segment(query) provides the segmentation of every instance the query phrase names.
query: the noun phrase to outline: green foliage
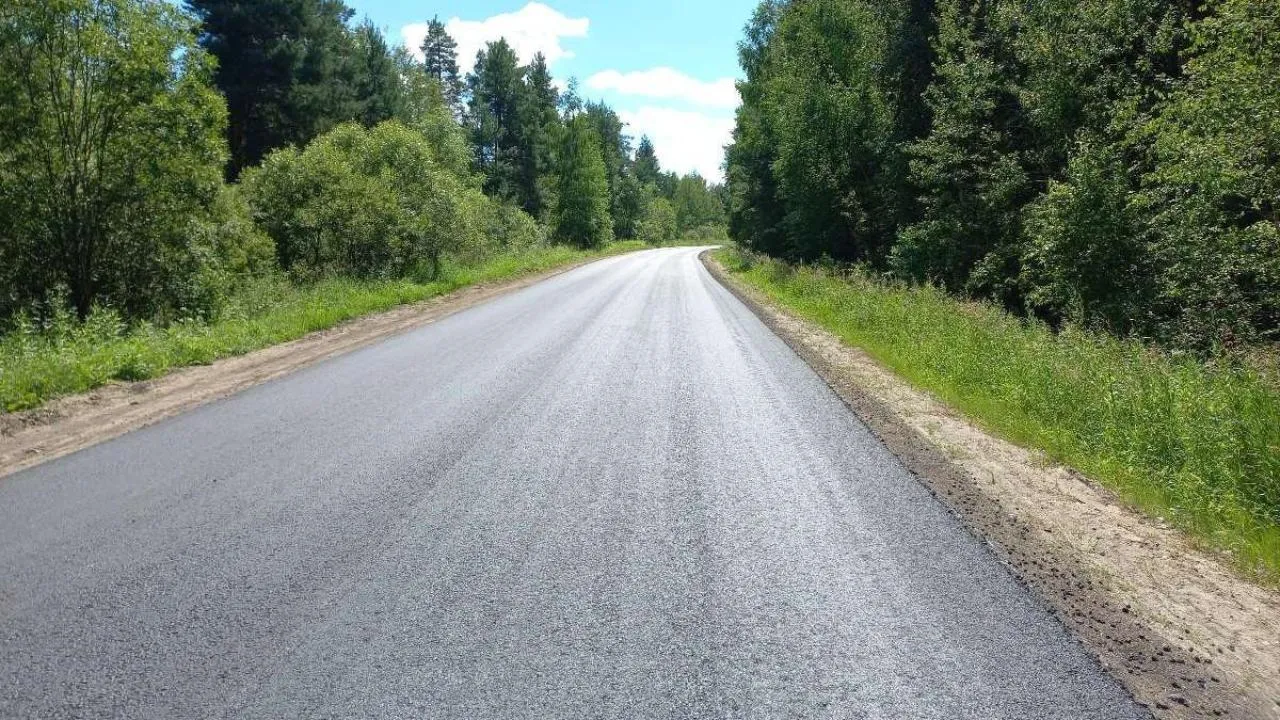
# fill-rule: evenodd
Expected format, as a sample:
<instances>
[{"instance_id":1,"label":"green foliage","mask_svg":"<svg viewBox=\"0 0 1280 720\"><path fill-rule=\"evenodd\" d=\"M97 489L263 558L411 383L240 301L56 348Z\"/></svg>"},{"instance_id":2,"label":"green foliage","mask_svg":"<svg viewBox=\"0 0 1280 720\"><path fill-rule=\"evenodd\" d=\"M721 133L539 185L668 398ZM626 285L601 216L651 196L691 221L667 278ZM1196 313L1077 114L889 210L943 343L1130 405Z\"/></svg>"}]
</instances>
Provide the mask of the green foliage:
<instances>
[{"instance_id":1,"label":"green foliage","mask_svg":"<svg viewBox=\"0 0 1280 720\"><path fill-rule=\"evenodd\" d=\"M231 153L230 174L236 177L241 169L258 163L272 149L304 144L341 122L357 119L363 110L353 77L353 45L346 24L353 12L340 0L264 0L248 3L237 0L187 0L186 4L202 21L201 45L217 59L216 84L226 98L229 115L228 137Z\"/></svg>"},{"instance_id":2,"label":"green foliage","mask_svg":"<svg viewBox=\"0 0 1280 720\"><path fill-rule=\"evenodd\" d=\"M891 265L901 276L937 283L954 292L993 295L1009 302L1016 293L1001 285L1012 279L1006 267L1018 253L1021 237L1018 212L1029 196L1029 181L1020 164L1009 129L1018 122L1010 81L994 58L1001 52L983 32L989 21L986 3L963 0L942 0L935 44L937 53L936 76L923 97L934 121L928 135L909 146L910 176L918 194L919 219L904 230L892 249Z\"/></svg>"},{"instance_id":3,"label":"green foliage","mask_svg":"<svg viewBox=\"0 0 1280 720\"><path fill-rule=\"evenodd\" d=\"M860 0L816 0L788 5L778 21L764 60L767 67L764 110L768 115L776 156L770 166L787 213L780 223L797 257L816 258L824 254L843 260L881 260L897 228L901 203L896 191L905 177L905 162L895 140L896 95L888 88L897 81L888 62L898 21L896 3L883 4Z\"/></svg>"},{"instance_id":4,"label":"green foliage","mask_svg":"<svg viewBox=\"0 0 1280 720\"><path fill-rule=\"evenodd\" d=\"M444 24L436 16L428 24L428 31L420 48L424 56L423 67L426 74L437 82L446 103L451 111L460 112L462 108L462 98L464 86L457 62L457 43L447 32Z\"/></svg>"},{"instance_id":5,"label":"green foliage","mask_svg":"<svg viewBox=\"0 0 1280 720\"><path fill-rule=\"evenodd\" d=\"M664 245L674 243L679 235L679 231L675 209L671 202L657 193L655 188L650 187L645 194L642 215L637 227L636 237L643 242L654 245Z\"/></svg>"},{"instance_id":6,"label":"green foliage","mask_svg":"<svg viewBox=\"0 0 1280 720\"><path fill-rule=\"evenodd\" d=\"M97 304L110 304L129 318L157 314L182 317L215 313L220 299L216 276L222 257L257 251L233 247L237 237L252 245L252 233L225 235L198 232L225 219L220 173L225 158L223 101L210 85L211 63L190 32L191 18L168 3L157 0L11 0L0 13L0 157L0 283L0 318L38 302L57 302L64 294L82 318Z\"/></svg>"},{"instance_id":7,"label":"green foliage","mask_svg":"<svg viewBox=\"0 0 1280 720\"><path fill-rule=\"evenodd\" d=\"M1150 248L1161 268L1157 291L1162 333L1180 345L1199 346L1280 339L1280 98L1275 81L1280 75L1280 11L1269 0L1225 0L1214 5L1216 13L1195 26L1193 56L1186 66L1186 77L1160 115L1146 127L1154 166L1147 174L1138 204L1151 216Z\"/></svg>"},{"instance_id":8,"label":"green foliage","mask_svg":"<svg viewBox=\"0 0 1280 720\"><path fill-rule=\"evenodd\" d=\"M1267 0L1218 0L1202 7L1180 0L936 0L812 0L802 3L764 0L748 26L738 52L745 76L726 172L729 232L743 246L784 258L863 261L915 282L935 283L954 293L991 300L1059 326L1069 322L1194 350L1204 355L1280 339L1280 122L1274 79L1280 70L1280 12Z\"/></svg>"},{"instance_id":9,"label":"green foliage","mask_svg":"<svg viewBox=\"0 0 1280 720\"><path fill-rule=\"evenodd\" d=\"M613 205L613 215L615 235L620 239L632 239L638 237L639 227L645 211L646 189L637 177L634 166L626 168L619 180L618 192Z\"/></svg>"},{"instance_id":10,"label":"green foliage","mask_svg":"<svg viewBox=\"0 0 1280 720\"><path fill-rule=\"evenodd\" d=\"M559 199L556 228L556 239L583 248L591 248L606 244L614 238L610 211L610 198L606 167L600 146L600 141L589 118L580 114L568 123L560 153L557 192Z\"/></svg>"},{"instance_id":11,"label":"green foliage","mask_svg":"<svg viewBox=\"0 0 1280 720\"><path fill-rule=\"evenodd\" d=\"M1138 236L1139 217L1129 203L1130 184L1122 150L1099 139L1084 139L1071 159L1065 180L1051 183L1047 191L1027 208L1028 245L1025 254L1023 275L1029 289L1028 302L1041 316L1125 334L1143 326L1151 301L1151 265Z\"/></svg>"},{"instance_id":12,"label":"green foliage","mask_svg":"<svg viewBox=\"0 0 1280 720\"><path fill-rule=\"evenodd\" d=\"M720 255L741 278L776 301L861 348L899 374L1008 438L1040 449L1109 486L1138 506L1172 520L1218 547L1231 550L1242 568L1280 578L1280 397L1275 380L1238 366L1205 365L1187 357L1156 354L1140 344L1071 328L1058 334L1041 324L1023 321L991 306L955 301L936 288L886 284L865 272L839 273L725 252Z\"/></svg>"},{"instance_id":13,"label":"green foliage","mask_svg":"<svg viewBox=\"0 0 1280 720\"><path fill-rule=\"evenodd\" d=\"M502 39L489 44L478 53L474 69L467 80L471 98L469 112L476 166L484 177L484 190L489 196L514 202L526 208L533 202L525 196L527 188L521 181L522 130L520 113L524 92L524 69L519 66L516 52Z\"/></svg>"},{"instance_id":14,"label":"green foliage","mask_svg":"<svg viewBox=\"0 0 1280 720\"><path fill-rule=\"evenodd\" d=\"M611 217L616 231L624 238L631 229L629 225L632 219L627 216L629 211L635 208L623 208L623 194L626 181L626 171L631 161L631 150L630 139L624 132L624 126L616 112L602 103L586 103L584 116L590 124L599 140L609 189L609 204Z\"/></svg>"},{"instance_id":15,"label":"green foliage","mask_svg":"<svg viewBox=\"0 0 1280 720\"><path fill-rule=\"evenodd\" d=\"M353 124L341 126L301 150L291 148L271 153L261 167L246 171L243 182L259 223L276 242L281 267L304 277L338 274L365 278L402 277L420 273L431 279L438 272L442 254L479 243L477 212L488 201L440 162L437 150L426 136L397 122L388 122L369 130Z\"/></svg>"},{"instance_id":16,"label":"green foliage","mask_svg":"<svg viewBox=\"0 0 1280 720\"><path fill-rule=\"evenodd\" d=\"M642 136L636 149L634 161L634 175L640 186L649 185L657 186L661 181L662 172L653 143L647 136Z\"/></svg>"},{"instance_id":17,"label":"green foliage","mask_svg":"<svg viewBox=\"0 0 1280 720\"><path fill-rule=\"evenodd\" d=\"M695 228L706 226L718 226L725 223L724 209L713 188L708 186L705 179L695 173L681 178L676 187L672 203L675 210L677 226L681 232Z\"/></svg>"},{"instance_id":18,"label":"green foliage","mask_svg":"<svg viewBox=\"0 0 1280 720\"><path fill-rule=\"evenodd\" d=\"M557 110L558 92L554 86L543 54L537 53L527 69L519 98L519 152L517 173L521 206L530 215L537 218L546 218L554 209L556 201L552 179L557 145L561 135L560 118Z\"/></svg>"},{"instance_id":19,"label":"green foliage","mask_svg":"<svg viewBox=\"0 0 1280 720\"><path fill-rule=\"evenodd\" d=\"M369 128L387 120L403 117L404 91L394 55L388 46L381 32L371 21L366 19L353 32L352 76L359 105L357 120Z\"/></svg>"}]
</instances>

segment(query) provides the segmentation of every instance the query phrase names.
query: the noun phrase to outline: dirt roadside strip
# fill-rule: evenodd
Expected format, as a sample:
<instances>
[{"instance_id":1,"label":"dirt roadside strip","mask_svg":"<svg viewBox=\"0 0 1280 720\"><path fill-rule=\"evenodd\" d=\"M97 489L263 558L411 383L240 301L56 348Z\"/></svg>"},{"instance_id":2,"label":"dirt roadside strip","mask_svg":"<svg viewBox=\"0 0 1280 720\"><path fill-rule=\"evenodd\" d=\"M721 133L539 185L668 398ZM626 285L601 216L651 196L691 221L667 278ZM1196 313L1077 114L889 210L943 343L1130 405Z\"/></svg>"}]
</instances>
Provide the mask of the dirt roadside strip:
<instances>
[{"instance_id":1,"label":"dirt roadside strip","mask_svg":"<svg viewBox=\"0 0 1280 720\"><path fill-rule=\"evenodd\" d=\"M782 311L761 293L733 277L706 252L701 257L711 273L811 365L888 447L1069 627L1100 660L1157 718L1280 718L1280 594L1241 579L1213 557L1192 547L1183 535L1125 507L1113 494L1066 467L1051 464L1038 454L992 436L817 325Z\"/></svg>"},{"instance_id":2,"label":"dirt roadside strip","mask_svg":"<svg viewBox=\"0 0 1280 720\"><path fill-rule=\"evenodd\" d=\"M443 295L352 320L295 340L201 366L186 367L149 381L109 384L89 392L55 399L34 410L0 415L0 477L82 449L337 355L438 320L501 295L507 294L604 258L590 258L550 270L507 281L477 284Z\"/></svg>"}]
</instances>

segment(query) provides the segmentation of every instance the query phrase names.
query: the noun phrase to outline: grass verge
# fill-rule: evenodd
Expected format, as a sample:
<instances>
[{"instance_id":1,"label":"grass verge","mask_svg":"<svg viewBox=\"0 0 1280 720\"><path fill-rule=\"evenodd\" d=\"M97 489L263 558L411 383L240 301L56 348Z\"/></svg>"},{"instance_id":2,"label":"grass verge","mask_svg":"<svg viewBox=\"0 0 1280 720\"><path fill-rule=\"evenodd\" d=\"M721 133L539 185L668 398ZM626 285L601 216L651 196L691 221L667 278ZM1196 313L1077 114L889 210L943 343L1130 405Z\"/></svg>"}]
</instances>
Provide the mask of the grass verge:
<instances>
[{"instance_id":1,"label":"grass verge","mask_svg":"<svg viewBox=\"0 0 1280 720\"><path fill-rule=\"evenodd\" d=\"M993 432L1080 470L1144 511L1179 526L1209 547L1225 553L1250 577L1272 583L1280 579L1280 392L1274 380L1248 368L1162 354L1138 343L1072 329L1057 334L1041 324L1022 320L993 307L959 301L936 289L890 285L864 274L785 264L725 248L716 255L730 272L793 313L820 325Z\"/></svg>"},{"instance_id":2,"label":"grass verge","mask_svg":"<svg viewBox=\"0 0 1280 720\"><path fill-rule=\"evenodd\" d=\"M133 381L157 377L179 367L210 363L219 358L236 355L295 339L357 317L444 294L477 283L504 280L551 269L579 261L644 248L641 242L618 242L600 250L584 251L561 246L538 247L515 253L497 255L474 265L447 264L438 279L424 284L408 280L376 281L333 279L298 286L281 277L257 281L235 295L220 319L214 322L180 322L162 328L147 324L125 325L111 312L96 312L82 324L64 316L42 327L27 323L0 337L0 408L9 412L34 408L55 397L87 391L115 380Z\"/></svg>"}]
</instances>

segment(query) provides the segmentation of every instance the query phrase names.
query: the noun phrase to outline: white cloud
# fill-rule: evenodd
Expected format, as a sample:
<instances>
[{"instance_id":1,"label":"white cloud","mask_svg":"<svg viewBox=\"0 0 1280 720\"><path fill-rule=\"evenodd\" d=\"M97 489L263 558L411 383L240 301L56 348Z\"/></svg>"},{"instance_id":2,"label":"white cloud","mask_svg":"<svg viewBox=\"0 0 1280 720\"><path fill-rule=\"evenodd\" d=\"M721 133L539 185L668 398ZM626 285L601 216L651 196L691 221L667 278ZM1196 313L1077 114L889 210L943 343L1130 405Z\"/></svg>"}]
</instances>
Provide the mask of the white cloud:
<instances>
[{"instance_id":1,"label":"white cloud","mask_svg":"<svg viewBox=\"0 0 1280 720\"><path fill-rule=\"evenodd\" d=\"M718 182L722 180L722 165L725 145L729 144L734 124L733 119L716 117L701 113L661 107L646 106L634 111L619 111L620 119L629 126L629 133L637 139L647 134L654 144L656 153L663 169L681 174L696 171L709 180Z\"/></svg>"},{"instance_id":2,"label":"white cloud","mask_svg":"<svg viewBox=\"0 0 1280 720\"><path fill-rule=\"evenodd\" d=\"M625 73L614 70L606 70L592 75L586 82L587 87L597 90L613 90L623 94L665 99L676 99L703 106L719 108L734 109L739 105L739 96L732 78L722 78L709 82L703 82L670 67L656 67L649 70Z\"/></svg>"},{"instance_id":3,"label":"white cloud","mask_svg":"<svg viewBox=\"0 0 1280 720\"><path fill-rule=\"evenodd\" d=\"M513 47L522 62L528 63L537 52L543 52L549 66L561 59L573 57L573 53L561 46L561 39L587 37L589 18L570 18L542 3L530 2L518 11L496 15L480 21L472 21L454 17L446 21L446 30L457 43L459 68L465 73L472 69L476 55L487 43L503 38ZM420 57L420 47L427 31L428 23L414 23L403 27L401 31L406 47Z\"/></svg>"}]
</instances>

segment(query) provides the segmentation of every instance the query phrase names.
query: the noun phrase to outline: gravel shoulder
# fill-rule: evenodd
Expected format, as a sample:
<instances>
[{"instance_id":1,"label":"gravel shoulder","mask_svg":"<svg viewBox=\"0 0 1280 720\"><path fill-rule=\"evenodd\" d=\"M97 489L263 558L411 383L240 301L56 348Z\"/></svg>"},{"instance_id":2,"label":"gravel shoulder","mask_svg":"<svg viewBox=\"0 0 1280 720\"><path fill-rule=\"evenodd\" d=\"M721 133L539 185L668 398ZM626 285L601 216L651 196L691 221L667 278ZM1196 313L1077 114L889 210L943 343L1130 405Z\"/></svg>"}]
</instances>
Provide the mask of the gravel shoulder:
<instances>
[{"instance_id":1,"label":"gravel shoulder","mask_svg":"<svg viewBox=\"0 0 1280 720\"><path fill-rule=\"evenodd\" d=\"M1000 558L1157 718L1280 718L1280 593L1247 582L1175 530L1125 507L1114 495L1071 469L1050 463L1043 456L991 435L813 323L792 316L731 275L707 253L701 256L709 271L814 368L865 423L975 535L986 540Z\"/></svg>"},{"instance_id":2,"label":"gravel shoulder","mask_svg":"<svg viewBox=\"0 0 1280 720\"><path fill-rule=\"evenodd\" d=\"M542 282L549 278L600 259L594 258L504 282L476 284L447 294L364 317L287 342L201 366L182 368L154 380L112 383L87 393L55 399L34 410L0 414L0 478L110 439L307 366L443 318L499 296Z\"/></svg>"}]
</instances>

